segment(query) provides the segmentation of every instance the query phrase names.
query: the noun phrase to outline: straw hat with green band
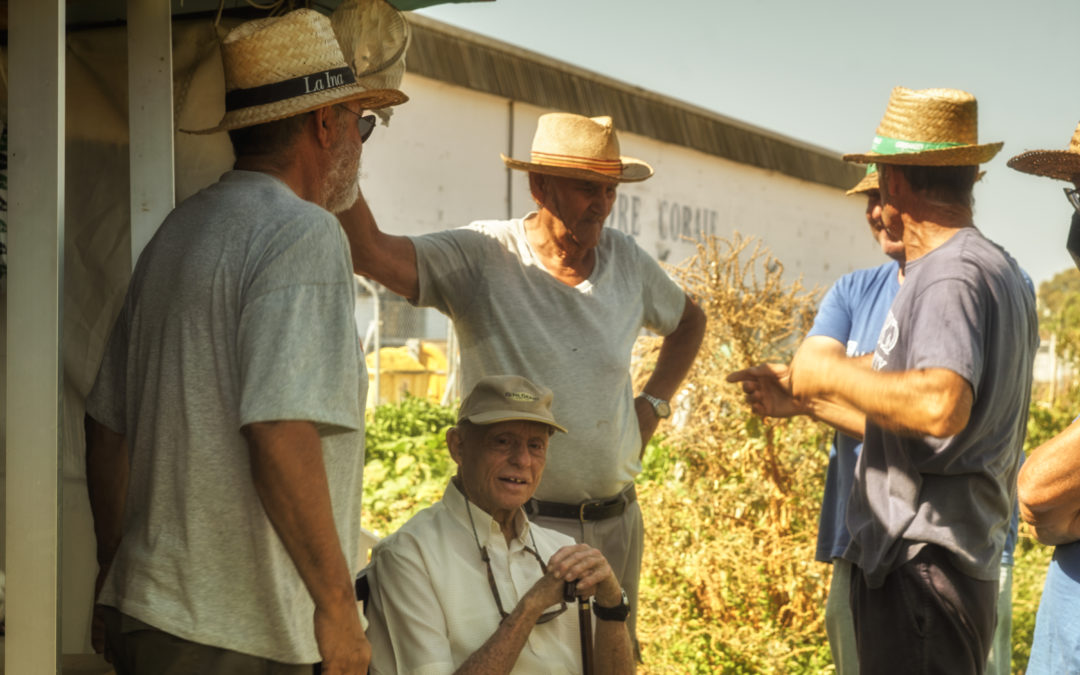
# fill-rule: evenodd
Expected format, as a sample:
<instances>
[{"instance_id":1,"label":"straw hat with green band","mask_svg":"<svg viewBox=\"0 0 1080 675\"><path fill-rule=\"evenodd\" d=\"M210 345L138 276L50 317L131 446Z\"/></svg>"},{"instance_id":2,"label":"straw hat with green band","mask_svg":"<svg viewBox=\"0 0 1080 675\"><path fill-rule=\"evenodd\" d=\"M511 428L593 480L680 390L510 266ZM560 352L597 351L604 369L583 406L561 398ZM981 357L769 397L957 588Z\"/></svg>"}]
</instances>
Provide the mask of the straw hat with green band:
<instances>
[{"instance_id":1,"label":"straw hat with green band","mask_svg":"<svg viewBox=\"0 0 1080 675\"><path fill-rule=\"evenodd\" d=\"M879 190L878 176L875 163L867 165L867 172L857 184L844 193L848 196L867 193Z\"/></svg>"},{"instance_id":2,"label":"straw hat with green band","mask_svg":"<svg viewBox=\"0 0 1080 675\"><path fill-rule=\"evenodd\" d=\"M952 89L936 89L914 90L896 86L892 92L886 112L877 130L870 153L844 155L845 160L860 163L880 163L925 166L970 166L987 162L999 152L1003 143L979 144L977 130L977 103L975 97L968 92Z\"/></svg>"},{"instance_id":3,"label":"straw hat with green band","mask_svg":"<svg viewBox=\"0 0 1080 675\"><path fill-rule=\"evenodd\" d=\"M1074 181L1080 179L1080 125L1078 125L1072 137L1067 150L1037 150L1024 152L1010 159L1007 163L1009 167L1022 172L1067 181Z\"/></svg>"}]
</instances>

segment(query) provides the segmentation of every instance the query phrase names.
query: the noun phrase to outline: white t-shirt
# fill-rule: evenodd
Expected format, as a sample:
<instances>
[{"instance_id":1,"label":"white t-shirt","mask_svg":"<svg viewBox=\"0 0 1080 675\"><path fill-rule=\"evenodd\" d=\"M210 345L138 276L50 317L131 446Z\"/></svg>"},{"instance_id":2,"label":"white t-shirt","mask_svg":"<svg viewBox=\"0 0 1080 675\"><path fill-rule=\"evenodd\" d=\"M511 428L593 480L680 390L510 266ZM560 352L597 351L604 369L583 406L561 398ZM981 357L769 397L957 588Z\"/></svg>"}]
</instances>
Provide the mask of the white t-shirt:
<instances>
[{"instance_id":1,"label":"white t-shirt","mask_svg":"<svg viewBox=\"0 0 1080 675\"><path fill-rule=\"evenodd\" d=\"M251 479L248 447L239 429L250 422L309 419L319 427L335 522L352 570L359 536L363 459L363 407L367 383L353 316L354 284L347 242L336 218L321 208L298 198L285 184L263 173L234 171L179 205L168 217L140 257L87 404L89 415L127 438L131 469L121 543L100 600L139 620L184 639L289 663L312 663L320 660L311 624L314 604L264 511Z\"/></svg>"},{"instance_id":2,"label":"white t-shirt","mask_svg":"<svg viewBox=\"0 0 1080 675\"><path fill-rule=\"evenodd\" d=\"M640 434L634 408L630 366L632 346L643 327L665 336L676 328L684 310L685 293L628 235L606 227L596 248L596 265L587 281L571 287L551 275L528 244L522 218L509 221L478 221L466 227L413 238L416 249L420 290L417 305L434 307L453 319L462 353L462 391L469 391L480 377L496 374L521 375L554 390L554 417L570 432L552 437L544 477L535 496L543 500L571 503L616 495L640 473Z\"/></svg>"}]
</instances>

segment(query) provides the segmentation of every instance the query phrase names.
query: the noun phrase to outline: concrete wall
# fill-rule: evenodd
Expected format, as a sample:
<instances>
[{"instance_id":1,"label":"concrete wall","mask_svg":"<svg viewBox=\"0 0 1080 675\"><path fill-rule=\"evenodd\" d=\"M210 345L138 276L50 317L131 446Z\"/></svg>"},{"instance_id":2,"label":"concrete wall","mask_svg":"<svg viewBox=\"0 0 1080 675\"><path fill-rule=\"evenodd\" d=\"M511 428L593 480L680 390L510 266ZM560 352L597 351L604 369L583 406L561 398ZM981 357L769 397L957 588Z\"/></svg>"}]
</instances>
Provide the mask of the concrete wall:
<instances>
[{"instance_id":1,"label":"concrete wall","mask_svg":"<svg viewBox=\"0 0 1080 675\"><path fill-rule=\"evenodd\" d=\"M706 234L730 238L734 232L759 237L785 267L785 275L792 280L802 275L805 285L826 287L843 273L885 261L864 224L864 199L844 196L843 191L624 132L620 136L622 153L650 162L656 175L645 182L622 184L608 224L632 235L647 252L665 263L679 264L695 253L695 240ZM411 100L396 110L388 128L380 126L365 146L361 174L364 193L383 230L413 235L462 226L476 219L520 217L533 208L525 173L506 169L498 154L527 159L538 116L550 111L413 75L407 75L402 86ZM422 338L444 339L447 321L431 311L423 320ZM361 323L371 314L360 309Z\"/></svg>"}]
</instances>

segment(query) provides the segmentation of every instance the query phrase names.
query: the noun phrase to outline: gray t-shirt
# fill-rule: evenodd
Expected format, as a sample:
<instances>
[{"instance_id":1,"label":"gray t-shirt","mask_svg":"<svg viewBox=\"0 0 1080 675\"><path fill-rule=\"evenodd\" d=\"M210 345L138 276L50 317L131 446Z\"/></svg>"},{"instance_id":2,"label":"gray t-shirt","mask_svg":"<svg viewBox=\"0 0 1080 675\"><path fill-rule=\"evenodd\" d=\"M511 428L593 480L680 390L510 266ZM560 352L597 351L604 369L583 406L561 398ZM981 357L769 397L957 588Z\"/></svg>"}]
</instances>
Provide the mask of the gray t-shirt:
<instances>
[{"instance_id":1,"label":"gray t-shirt","mask_svg":"<svg viewBox=\"0 0 1080 675\"><path fill-rule=\"evenodd\" d=\"M140 257L87 404L87 412L104 425L127 436L131 466L122 542L102 593L101 601L157 628L189 640L284 662L303 663L319 661L312 625L313 603L253 489L247 445L239 429L250 422L308 419L318 424L335 520L346 557L355 570L362 487L364 366L353 317L354 282L347 242L337 220L330 213L297 197L285 184L263 173L234 171L182 203L169 215Z\"/></svg>"},{"instance_id":2,"label":"gray t-shirt","mask_svg":"<svg viewBox=\"0 0 1080 675\"><path fill-rule=\"evenodd\" d=\"M907 437L888 432L869 421L848 508L847 525L853 540L843 555L861 568L871 588L880 585L888 573L914 556L927 542L947 548L959 570L977 579L996 580L1016 494L1016 479L1026 427L1033 363L1038 337L1034 298L1014 259L974 228L963 228L940 247L905 265L905 280L886 319L874 356L874 369L895 372L943 367L960 375L971 385L974 397L969 423L961 433L947 438Z\"/></svg>"},{"instance_id":3,"label":"gray t-shirt","mask_svg":"<svg viewBox=\"0 0 1080 675\"><path fill-rule=\"evenodd\" d=\"M462 351L462 390L467 392L480 377L493 374L519 374L551 388L555 394L553 414L570 432L552 437L544 476L535 496L539 499L569 503L615 495L640 472L640 435L634 410L630 365L632 346L643 326L665 336L675 329L684 310L685 294L628 235L605 227L596 250L596 265L588 280L572 287L551 276L528 244L522 218L509 221L480 221L469 226L414 238L420 287L418 305L435 307L453 320Z\"/></svg>"}]
</instances>

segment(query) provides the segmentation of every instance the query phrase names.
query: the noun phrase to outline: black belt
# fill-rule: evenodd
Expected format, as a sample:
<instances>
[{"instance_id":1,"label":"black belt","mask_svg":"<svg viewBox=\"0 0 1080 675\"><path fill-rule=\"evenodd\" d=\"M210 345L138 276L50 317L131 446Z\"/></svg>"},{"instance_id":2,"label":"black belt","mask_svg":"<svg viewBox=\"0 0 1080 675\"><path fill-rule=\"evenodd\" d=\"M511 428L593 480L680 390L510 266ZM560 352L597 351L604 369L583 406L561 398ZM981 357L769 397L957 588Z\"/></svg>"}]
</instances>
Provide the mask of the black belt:
<instances>
[{"instance_id":1,"label":"black belt","mask_svg":"<svg viewBox=\"0 0 1080 675\"><path fill-rule=\"evenodd\" d=\"M531 499L525 506L526 513L531 516L535 515L567 519L578 520L582 522L604 520L622 515L628 504L635 502L637 497L633 483L619 494L611 498L584 501L578 504L568 504Z\"/></svg>"}]
</instances>

